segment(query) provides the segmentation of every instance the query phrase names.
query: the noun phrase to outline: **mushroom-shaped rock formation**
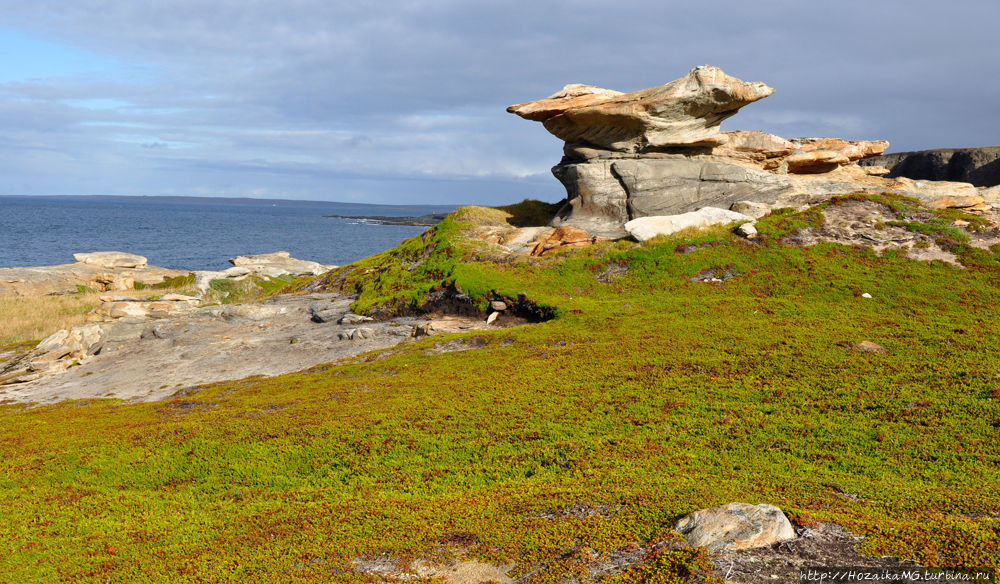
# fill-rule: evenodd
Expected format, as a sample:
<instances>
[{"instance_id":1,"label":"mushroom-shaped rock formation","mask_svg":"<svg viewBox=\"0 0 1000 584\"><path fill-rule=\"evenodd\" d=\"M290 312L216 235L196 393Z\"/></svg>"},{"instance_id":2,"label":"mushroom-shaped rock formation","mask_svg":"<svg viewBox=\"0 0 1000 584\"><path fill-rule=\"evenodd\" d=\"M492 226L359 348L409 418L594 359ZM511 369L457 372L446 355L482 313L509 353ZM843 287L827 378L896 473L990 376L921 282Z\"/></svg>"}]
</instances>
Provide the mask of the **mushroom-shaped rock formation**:
<instances>
[{"instance_id":1,"label":"mushroom-shaped rock formation","mask_svg":"<svg viewBox=\"0 0 1000 584\"><path fill-rule=\"evenodd\" d=\"M544 100L511 106L506 110L529 120L540 121L550 133L568 142L584 144L619 152L634 152L660 148L681 147L711 147L727 143L727 138L719 129L722 121L736 114L741 107L773 94L775 90L760 82L748 83L727 75L719 68L705 64L692 70L685 76L662 86L626 94L586 85L568 85L563 90Z\"/></svg>"}]
</instances>

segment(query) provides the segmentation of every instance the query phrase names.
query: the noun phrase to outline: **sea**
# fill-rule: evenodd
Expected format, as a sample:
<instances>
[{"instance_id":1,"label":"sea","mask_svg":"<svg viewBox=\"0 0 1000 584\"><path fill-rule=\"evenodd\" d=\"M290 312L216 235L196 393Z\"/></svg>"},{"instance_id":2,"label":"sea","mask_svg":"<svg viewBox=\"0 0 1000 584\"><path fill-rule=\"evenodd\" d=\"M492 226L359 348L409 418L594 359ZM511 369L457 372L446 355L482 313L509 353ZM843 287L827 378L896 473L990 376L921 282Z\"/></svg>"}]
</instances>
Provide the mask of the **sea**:
<instances>
[{"instance_id":1,"label":"sea","mask_svg":"<svg viewBox=\"0 0 1000 584\"><path fill-rule=\"evenodd\" d=\"M425 231L426 227L384 225L369 221L328 217L330 215L404 217L453 211L457 206L391 206L282 200L130 197L5 197L0 197L0 267L26 267L74 263L73 253L100 251L120 251L145 256L150 265L183 270L220 270L230 267L229 258L241 255L288 251L294 258L332 265L343 265L379 253Z\"/></svg>"}]
</instances>

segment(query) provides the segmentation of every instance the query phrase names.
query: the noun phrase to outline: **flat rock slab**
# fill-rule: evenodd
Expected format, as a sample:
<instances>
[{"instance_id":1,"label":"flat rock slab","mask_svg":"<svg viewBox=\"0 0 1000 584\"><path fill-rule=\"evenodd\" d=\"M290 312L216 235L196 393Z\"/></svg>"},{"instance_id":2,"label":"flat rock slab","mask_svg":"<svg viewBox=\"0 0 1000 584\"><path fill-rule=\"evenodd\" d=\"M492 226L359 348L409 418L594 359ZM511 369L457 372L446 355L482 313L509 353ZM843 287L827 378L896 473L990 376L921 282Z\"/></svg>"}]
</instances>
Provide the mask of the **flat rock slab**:
<instances>
[{"instance_id":1,"label":"flat rock slab","mask_svg":"<svg viewBox=\"0 0 1000 584\"><path fill-rule=\"evenodd\" d=\"M78 263L39 267L0 268L0 297L33 297L57 294L70 294L78 292L77 286L83 286L97 290L113 289L107 285L118 281L123 284L138 282L149 285L157 284L171 278L187 276L190 272L145 265L141 268L109 268L99 264L78 262ZM120 289L131 289L131 285Z\"/></svg>"},{"instance_id":2,"label":"flat rock slab","mask_svg":"<svg viewBox=\"0 0 1000 584\"><path fill-rule=\"evenodd\" d=\"M111 251L107 252L78 253L73 255L75 261L79 263L91 264L106 268L135 268L139 269L144 268L147 264L147 257L121 252Z\"/></svg>"},{"instance_id":3,"label":"flat rock slab","mask_svg":"<svg viewBox=\"0 0 1000 584\"><path fill-rule=\"evenodd\" d=\"M0 386L0 403L53 403L61 400L105 397L137 401L153 401L169 398L180 389L197 385L256 376L272 376L302 370L322 363L335 362L369 351L391 347L410 338L416 326L428 327L429 321L419 318L399 318L389 322L365 322L363 329L357 325L339 325L332 322L313 322L310 307L327 306L338 314L350 314L351 299L330 293L297 296L283 295L262 303L206 307L168 318L123 318L107 329L101 352L64 372L19 384ZM454 332L487 328L485 321L474 319L450 319L455 325ZM453 331L442 327L435 327L435 334Z\"/></svg>"}]
</instances>

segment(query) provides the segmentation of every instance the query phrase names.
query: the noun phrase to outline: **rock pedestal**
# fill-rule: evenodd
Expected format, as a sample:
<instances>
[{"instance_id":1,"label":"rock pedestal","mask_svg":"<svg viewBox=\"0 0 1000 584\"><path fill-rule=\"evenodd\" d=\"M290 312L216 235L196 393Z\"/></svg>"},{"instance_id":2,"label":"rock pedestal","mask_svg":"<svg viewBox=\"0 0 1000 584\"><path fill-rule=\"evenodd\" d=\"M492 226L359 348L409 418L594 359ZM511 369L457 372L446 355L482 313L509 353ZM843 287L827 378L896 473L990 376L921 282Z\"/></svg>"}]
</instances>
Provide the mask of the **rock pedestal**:
<instances>
[{"instance_id":1,"label":"rock pedestal","mask_svg":"<svg viewBox=\"0 0 1000 584\"><path fill-rule=\"evenodd\" d=\"M587 85L569 85L548 99L511 106L507 110L526 119L542 122L548 131L565 141L563 160L551 170L567 190L568 202L551 223L552 227L570 226L585 230L592 236L619 238L627 235L624 224L645 217L678 215L709 207L728 209L736 202L760 203L772 207L797 206L819 203L834 196L860 192L891 192L914 197L933 206L951 206L981 203L985 194L968 185L882 177L890 171L878 165L860 166L858 162L880 156L889 145L884 141L851 141L834 138L809 138L789 140L759 131L719 131L721 121L736 114L740 108L772 94L774 90L761 82L748 83L729 76L714 66L705 65L664 86L627 94Z\"/></svg>"}]
</instances>

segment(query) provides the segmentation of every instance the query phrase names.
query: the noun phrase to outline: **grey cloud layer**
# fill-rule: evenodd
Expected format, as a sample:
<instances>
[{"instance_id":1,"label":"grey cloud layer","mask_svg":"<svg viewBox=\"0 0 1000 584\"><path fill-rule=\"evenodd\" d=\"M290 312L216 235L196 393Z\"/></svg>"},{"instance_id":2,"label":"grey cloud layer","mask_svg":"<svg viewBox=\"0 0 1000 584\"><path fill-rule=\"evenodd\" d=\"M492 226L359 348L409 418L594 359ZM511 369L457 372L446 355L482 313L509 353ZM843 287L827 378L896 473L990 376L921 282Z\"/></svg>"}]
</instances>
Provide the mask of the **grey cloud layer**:
<instances>
[{"instance_id":1,"label":"grey cloud layer","mask_svg":"<svg viewBox=\"0 0 1000 584\"><path fill-rule=\"evenodd\" d=\"M919 1L809 3L786 1L692 3L688 2L310 2L199 1L0 2L0 27L24 31L115 58L124 64L119 74L77 79L43 79L0 85L0 169L8 178L1 194L174 194L365 200L373 202L505 202L531 196L553 200L563 195L547 169L560 158L560 144L539 126L505 114L506 105L544 97L568 83L582 82L628 91L668 82L698 64L712 63L743 79L765 81L779 90L773 97L748 107L725 127L762 129L786 136L817 135L890 140L893 150L999 144L1000 41L995 33L1000 3L973 1L945 4ZM129 104L114 109L71 106L95 98Z\"/></svg>"}]
</instances>

